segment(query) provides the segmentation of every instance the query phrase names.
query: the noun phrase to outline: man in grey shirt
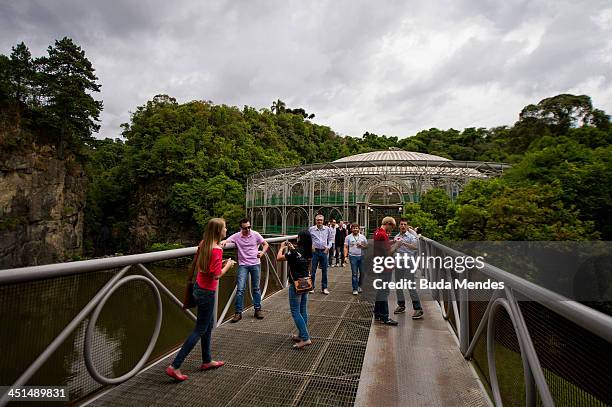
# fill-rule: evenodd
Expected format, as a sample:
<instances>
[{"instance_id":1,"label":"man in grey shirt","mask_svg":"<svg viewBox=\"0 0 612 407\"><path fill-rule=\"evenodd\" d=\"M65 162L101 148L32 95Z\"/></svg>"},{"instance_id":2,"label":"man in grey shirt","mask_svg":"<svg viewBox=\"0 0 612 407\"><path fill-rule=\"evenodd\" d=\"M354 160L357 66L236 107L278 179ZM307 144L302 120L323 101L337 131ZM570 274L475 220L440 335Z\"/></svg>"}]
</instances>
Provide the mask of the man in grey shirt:
<instances>
[{"instance_id":1,"label":"man in grey shirt","mask_svg":"<svg viewBox=\"0 0 612 407\"><path fill-rule=\"evenodd\" d=\"M395 236L394 240L401 243L396 250L396 253L405 253L409 256L415 257L418 246L418 238L416 232L409 227L407 220L402 218L399 223L400 233ZM423 316L423 312L419 297L416 289L409 289L409 293L411 298L412 304L414 311L412 319L421 319ZM395 273L395 278L398 282L405 278L414 281L416 270L400 268L396 266ZM397 289L396 294L398 302L398 305L394 312L395 314L404 313L405 311L405 297L402 289Z\"/></svg>"},{"instance_id":2,"label":"man in grey shirt","mask_svg":"<svg viewBox=\"0 0 612 407\"><path fill-rule=\"evenodd\" d=\"M310 292L314 292L315 284L316 271L319 263L321 266L322 275L321 282L321 289L324 294L329 294L327 287L328 254L333 242L330 228L324 225L324 216L320 214L315 217L316 224L308 229L311 234L313 247L312 268L312 282L313 290Z\"/></svg>"}]
</instances>

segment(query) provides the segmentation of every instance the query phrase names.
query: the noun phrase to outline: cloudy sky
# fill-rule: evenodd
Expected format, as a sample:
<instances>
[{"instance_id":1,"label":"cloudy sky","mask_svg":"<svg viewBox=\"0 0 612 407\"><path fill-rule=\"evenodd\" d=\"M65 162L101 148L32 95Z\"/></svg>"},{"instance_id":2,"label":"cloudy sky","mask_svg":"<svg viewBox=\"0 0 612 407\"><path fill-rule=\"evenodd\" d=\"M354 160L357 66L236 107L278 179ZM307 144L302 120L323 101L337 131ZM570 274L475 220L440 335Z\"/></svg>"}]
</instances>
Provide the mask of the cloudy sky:
<instances>
[{"instance_id":1,"label":"cloudy sky","mask_svg":"<svg viewBox=\"0 0 612 407\"><path fill-rule=\"evenodd\" d=\"M316 115L315 122L329 126L340 134L358 136L367 131L406 138L425 128L488 127L513 124L523 106L560 93L588 94L596 106L612 114L612 3L608 0L495 1L450 0L436 1L289 1L285 0L225 1L120 1L0 0L0 53L9 55L12 46L24 40L35 56L41 56L53 41L67 35L83 48L96 69L103 90L98 98L104 100L100 137L119 137L121 123L129 121L129 114L156 94L167 93L181 102L205 100L237 106L270 107L272 101L280 98L290 107L302 107Z\"/></svg>"}]
</instances>

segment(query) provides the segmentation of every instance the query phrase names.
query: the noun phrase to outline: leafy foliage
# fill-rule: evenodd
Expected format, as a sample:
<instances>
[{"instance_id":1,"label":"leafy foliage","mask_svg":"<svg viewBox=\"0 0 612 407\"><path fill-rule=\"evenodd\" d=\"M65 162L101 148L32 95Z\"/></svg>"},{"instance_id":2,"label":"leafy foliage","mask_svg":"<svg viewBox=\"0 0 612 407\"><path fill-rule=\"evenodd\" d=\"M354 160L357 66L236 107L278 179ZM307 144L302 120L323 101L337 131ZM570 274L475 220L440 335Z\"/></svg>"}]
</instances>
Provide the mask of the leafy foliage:
<instances>
[{"instance_id":1,"label":"leafy foliage","mask_svg":"<svg viewBox=\"0 0 612 407\"><path fill-rule=\"evenodd\" d=\"M246 106L242 109L200 100L179 105L174 98L166 95L158 95L134 111L130 122L123 125L123 141L108 139L100 143L93 143L92 164L89 168L92 185L88 203L92 208L90 241L95 240L94 232L100 224L114 224L110 235L115 237L112 245L121 246L133 232L124 225L133 225L136 218L146 213L147 221L155 223L159 227L153 240L163 236L169 239L184 240L198 236L210 217L224 217L230 229L238 228L238 220L244 216L244 188L248 175L267 168L319 161L330 161L356 152L358 144L352 139L339 137L329 128L311 123L301 114L285 111L256 110ZM153 212L146 208L159 208ZM112 210L121 206L121 211Z\"/></svg>"},{"instance_id":2,"label":"leafy foliage","mask_svg":"<svg viewBox=\"0 0 612 407\"><path fill-rule=\"evenodd\" d=\"M610 129L600 122L598 127L580 110L565 109L569 112L579 112L581 127L572 127L579 121L570 121L570 128L563 135L554 114L523 115L513 127L469 128L462 131L430 129L404 139L367 133L362 138L340 137L327 127L310 123L303 115L291 113L282 100L275 101L272 109L237 108L205 101L197 101L181 104L167 95L158 95L135 111L130 122L123 125L124 142L108 140L93 153L103 158L111 147L123 150L107 157L117 167L105 166L101 178L93 171L93 191L107 190L105 197L93 194L90 205L105 208L100 212L105 220L109 217L129 235L128 225L144 211L143 206L164 208L158 215L162 218L158 236L180 239L196 236L210 217L223 215L228 221L228 228L233 229L244 212L244 187L248 175L262 169L333 160L348 155L393 147L445 156L452 159L514 162L515 166L499 179L472 180L453 203L443 190L432 190L422 196L420 204L406 205L405 214L413 225L421 226L426 234L437 239L552 240L609 238L610 209L607 200L610 189ZM157 203L144 202L140 195L149 189ZM124 208L117 220L115 207ZM584 106L584 98L577 98L578 106Z\"/></svg>"},{"instance_id":3,"label":"leafy foliage","mask_svg":"<svg viewBox=\"0 0 612 407\"><path fill-rule=\"evenodd\" d=\"M52 143L57 147L58 157L63 158L66 150L80 155L84 153L84 148L94 140L91 133L99 131L98 123L103 103L94 99L91 94L101 91L92 64L86 57L84 51L69 38L65 37L47 48L48 56L32 59L30 51L23 42L13 47L10 58L0 55L0 105L16 105L22 109L25 117L24 124L38 137L37 142Z\"/></svg>"}]
</instances>

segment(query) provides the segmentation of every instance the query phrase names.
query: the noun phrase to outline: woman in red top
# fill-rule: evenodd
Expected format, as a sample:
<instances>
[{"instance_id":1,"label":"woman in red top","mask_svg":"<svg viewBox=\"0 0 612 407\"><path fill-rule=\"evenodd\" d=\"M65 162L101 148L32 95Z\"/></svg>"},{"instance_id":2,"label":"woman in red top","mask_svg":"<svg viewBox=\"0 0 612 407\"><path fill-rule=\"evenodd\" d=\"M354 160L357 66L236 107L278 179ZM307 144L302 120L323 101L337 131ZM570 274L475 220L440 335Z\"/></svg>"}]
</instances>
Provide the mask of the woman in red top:
<instances>
[{"instance_id":1,"label":"woman in red top","mask_svg":"<svg viewBox=\"0 0 612 407\"><path fill-rule=\"evenodd\" d=\"M229 270L235 263L231 258L223 266L222 259L223 250L218 244L226 235L227 230L224 219L218 218L213 218L208 223L198 250L199 254L194 261L198 262L198 271L193 293L197 303L197 319L194 331L188 337L171 365L167 367L166 372L169 376L179 381L185 381L188 377L182 374L179 369L184 360L199 340L201 340L203 363L200 367L201 371L222 366L225 362L212 360L211 349L211 335L214 323L214 309L215 293L218 287L218 279Z\"/></svg>"}]
</instances>

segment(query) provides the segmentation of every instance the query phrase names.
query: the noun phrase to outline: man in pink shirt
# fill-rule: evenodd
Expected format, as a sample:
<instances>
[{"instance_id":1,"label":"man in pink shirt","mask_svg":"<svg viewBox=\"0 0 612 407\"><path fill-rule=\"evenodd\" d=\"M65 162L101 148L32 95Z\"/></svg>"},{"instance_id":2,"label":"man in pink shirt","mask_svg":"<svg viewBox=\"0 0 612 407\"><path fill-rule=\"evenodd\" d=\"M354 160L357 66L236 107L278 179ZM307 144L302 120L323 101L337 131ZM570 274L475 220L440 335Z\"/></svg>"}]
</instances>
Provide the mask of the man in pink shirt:
<instances>
[{"instance_id":1,"label":"man in pink shirt","mask_svg":"<svg viewBox=\"0 0 612 407\"><path fill-rule=\"evenodd\" d=\"M253 303L255 311L254 316L259 320L264 318L261 308L260 277L261 267L261 263L260 259L268 249L269 245L258 232L251 230L250 220L245 218L240 221L240 225L241 231L232 235L224 241L220 242L223 248L227 242L231 242L235 244L238 255L237 286L237 290L235 302L235 313L230 322L239 322L242 318L244 291L249 273L251 277ZM261 252L259 249L260 244L263 246Z\"/></svg>"}]
</instances>

